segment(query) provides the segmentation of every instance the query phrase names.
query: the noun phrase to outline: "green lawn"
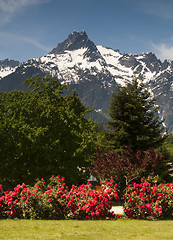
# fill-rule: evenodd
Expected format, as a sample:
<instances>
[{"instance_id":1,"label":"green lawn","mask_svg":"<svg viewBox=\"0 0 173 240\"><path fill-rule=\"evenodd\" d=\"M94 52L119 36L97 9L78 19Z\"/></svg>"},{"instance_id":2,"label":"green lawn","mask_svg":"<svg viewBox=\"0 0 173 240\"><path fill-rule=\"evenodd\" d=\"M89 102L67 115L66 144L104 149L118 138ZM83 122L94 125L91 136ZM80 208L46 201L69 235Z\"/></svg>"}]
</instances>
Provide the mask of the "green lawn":
<instances>
[{"instance_id":1,"label":"green lawn","mask_svg":"<svg viewBox=\"0 0 173 240\"><path fill-rule=\"evenodd\" d=\"M150 221L138 220L120 219L116 221L112 220L89 221L67 220L52 221L50 220L0 220L0 239L13 240L35 240L33 239L48 240L61 239L65 240L72 239L84 239L91 240L89 239L106 240L124 240L128 239L129 240L133 239L138 240L167 240L165 239L173 240L173 221Z\"/></svg>"}]
</instances>

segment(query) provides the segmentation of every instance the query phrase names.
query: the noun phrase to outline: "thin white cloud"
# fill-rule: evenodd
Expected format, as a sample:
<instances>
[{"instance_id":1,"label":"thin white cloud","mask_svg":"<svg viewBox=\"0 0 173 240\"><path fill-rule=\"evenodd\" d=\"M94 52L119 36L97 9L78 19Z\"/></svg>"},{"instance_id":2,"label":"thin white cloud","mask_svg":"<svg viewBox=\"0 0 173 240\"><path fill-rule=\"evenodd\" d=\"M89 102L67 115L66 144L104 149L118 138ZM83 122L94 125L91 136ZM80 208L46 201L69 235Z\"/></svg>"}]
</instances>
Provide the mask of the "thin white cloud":
<instances>
[{"instance_id":1,"label":"thin white cloud","mask_svg":"<svg viewBox=\"0 0 173 240\"><path fill-rule=\"evenodd\" d=\"M0 3L0 9L5 12L12 13L19 9L20 8L30 5L42 3L44 3L52 0L1 0Z\"/></svg>"},{"instance_id":2,"label":"thin white cloud","mask_svg":"<svg viewBox=\"0 0 173 240\"><path fill-rule=\"evenodd\" d=\"M35 47L41 50L48 52L53 48L51 47L49 47L42 44L38 41L35 39L28 37L17 35L9 33L4 32L0 32L0 39L4 41L4 42L7 41L8 43L9 39L12 39L13 43L16 42L18 45L19 43L24 44L22 43L30 44Z\"/></svg>"},{"instance_id":3,"label":"thin white cloud","mask_svg":"<svg viewBox=\"0 0 173 240\"><path fill-rule=\"evenodd\" d=\"M21 41L26 42L24 43L28 43L36 47L37 48L38 48L47 52L51 50L53 48L49 47L48 47L42 44L36 40L31 38L23 37L22 37L17 38Z\"/></svg>"},{"instance_id":4,"label":"thin white cloud","mask_svg":"<svg viewBox=\"0 0 173 240\"><path fill-rule=\"evenodd\" d=\"M164 43L159 43L161 44L152 44L153 47L156 54L162 61L166 59L169 60L173 60L173 45L171 46Z\"/></svg>"},{"instance_id":5,"label":"thin white cloud","mask_svg":"<svg viewBox=\"0 0 173 240\"><path fill-rule=\"evenodd\" d=\"M30 6L28 5L41 4L46 3L51 1L53 0L0 0L0 26L1 26L10 21L14 14L18 11L25 7Z\"/></svg>"},{"instance_id":6,"label":"thin white cloud","mask_svg":"<svg viewBox=\"0 0 173 240\"><path fill-rule=\"evenodd\" d=\"M143 1L139 1L136 3L141 5L140 6L142 10L143 11L149 14L157 16L162 18L169 19L173 19L173 0L144 0L146 1L141 0Z\"/></svg>"}]
</instances>

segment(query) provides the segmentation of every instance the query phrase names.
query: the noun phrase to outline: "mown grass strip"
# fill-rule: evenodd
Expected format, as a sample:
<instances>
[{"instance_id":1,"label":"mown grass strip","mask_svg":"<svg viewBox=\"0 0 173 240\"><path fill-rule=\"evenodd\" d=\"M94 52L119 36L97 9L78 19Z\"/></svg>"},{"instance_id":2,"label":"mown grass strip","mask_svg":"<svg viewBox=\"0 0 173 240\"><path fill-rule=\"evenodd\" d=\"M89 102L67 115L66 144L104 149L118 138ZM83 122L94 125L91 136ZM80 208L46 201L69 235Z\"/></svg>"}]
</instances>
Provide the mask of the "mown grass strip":
<instances>
[{"instance_id":1,"label":"mown grass strip","mask_svg":"<svg viewBox=\"0 0 173 240\"><path fill-rule=\"evenodd\" d=\"M130 239L137 240L160 240L173 239L173 221L152 221L138 220L120 219L116 221L105 220L91 221L67 220L60 220L56 221L52 220L0 220L0 239L12 240L35 240L35 239L45 240L64 239L62 240L83 239L88 240L92 239L97 240L113 240L111 239L122 240Z\"/></svg>"}]
</instances>

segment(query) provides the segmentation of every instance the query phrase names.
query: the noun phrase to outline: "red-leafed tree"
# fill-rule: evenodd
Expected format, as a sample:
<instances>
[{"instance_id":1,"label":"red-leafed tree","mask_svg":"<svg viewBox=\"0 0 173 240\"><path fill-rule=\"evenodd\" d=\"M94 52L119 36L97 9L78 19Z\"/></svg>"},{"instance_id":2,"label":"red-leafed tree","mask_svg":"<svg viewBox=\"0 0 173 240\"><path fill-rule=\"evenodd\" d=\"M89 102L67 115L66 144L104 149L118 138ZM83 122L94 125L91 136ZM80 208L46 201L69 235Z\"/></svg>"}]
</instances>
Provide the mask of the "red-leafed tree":
<instances>
[{"instance_id":1,"label":"red-leafed tree","mask_svg":"<svg viewBox=\"0 0 173 240\"><path fill-rule=\"evenodd\" d=\"M159 174L159 168L163 167L164 163L163 157L160 153L156 153L153 148L151 148L147 151L143 152L139 150L137 152L133 152L131 148L125 148L123 149L121 154L116 153L115 151L105 152L103 147L97 146L97 151L95 155L93 157L93 161L90 169L93 175L99 178L100 179L102 179L106 177L113 176L116 180L121 182L123 179L126 180L126 186L131 182L143 176L144 175L148 175L152 173L157 174Z\"/></svg>"}]
</instances>

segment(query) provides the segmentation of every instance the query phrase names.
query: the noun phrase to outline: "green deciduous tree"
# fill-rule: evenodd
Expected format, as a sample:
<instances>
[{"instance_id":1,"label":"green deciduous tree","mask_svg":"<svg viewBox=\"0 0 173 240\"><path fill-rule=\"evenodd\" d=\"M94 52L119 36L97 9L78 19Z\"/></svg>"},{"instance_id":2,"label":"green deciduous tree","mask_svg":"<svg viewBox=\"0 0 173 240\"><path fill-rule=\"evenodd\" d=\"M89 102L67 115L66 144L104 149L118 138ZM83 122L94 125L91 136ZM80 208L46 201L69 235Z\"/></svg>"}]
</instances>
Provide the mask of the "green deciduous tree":
<instances>
[{"instance_id":1,"label":"green deciduous tree","mask_svg":"<svg viewBox=\"0 0 173 240\"><path fill-rule=\"evenodd\" d=\"M68 87L60 84L57 79L36 77L38 78L31 78L26 81L31 91L16 91L0 93L0 178L15 184L24 182L30 184L34 182L36 178L46 178L53 174L59 174L65 177L68 183L77 183L84 180L88 174L83 169L87 167L89 163L89 156L95 147L94 140L95 135L94 130L94 124L90 119L86 119L85 116L88 111L87 107L81 103L79 96L73 91L71 95L63 95L63 90Z\"/></svg>"},{"instance_id":2,"label":"green deciduous tree","mask_svg":"<svg viewBox=\"0 0 173 240\"><path fill-rule=\"evenodd\" d=\"M144 86L143 82L139 81L135 76L131 82L126 82L126 86L119 86L117 92L113 93L110 105L109 114L112 120L108 122L108 126L109 130L107 134L108 143L112 149L117 149L126 146L130 147L133 151L142 150L146 150L152 147L156 147L163 143L164 138L162 135L164 129L162 123L159 119L158 112L159 107L155 105L156 100L152 97L150 93Z\"/></svg>"}]
</instances>

